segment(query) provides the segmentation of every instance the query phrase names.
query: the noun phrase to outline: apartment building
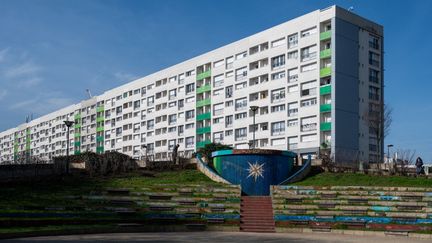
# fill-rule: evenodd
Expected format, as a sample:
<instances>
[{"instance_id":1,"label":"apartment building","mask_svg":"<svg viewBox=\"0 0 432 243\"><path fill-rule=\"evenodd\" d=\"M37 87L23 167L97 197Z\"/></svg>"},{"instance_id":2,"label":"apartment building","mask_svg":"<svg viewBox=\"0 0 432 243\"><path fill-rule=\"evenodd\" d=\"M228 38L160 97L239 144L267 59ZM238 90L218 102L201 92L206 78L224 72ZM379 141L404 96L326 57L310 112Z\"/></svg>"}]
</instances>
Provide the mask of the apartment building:
<instances>
[{"instance_id":1,"label":"apartment building","mask_svg":"<svg viewBox=\"0 0 432 243\"><path fill-rule=\"evenodd\" d=\"M237 148L248 148L251 144L258 148L287 149L303 155L317 155L320 150L327 149L338 160L356 159L367 162L382 158L383 144L377 140L374 129L370 127L369 114L381 114L383 105L383 27L337 6L315 11L214 50L93 97L0 133L0 162L13 161L23 155L38 156L47 159L66 154L66 144L70 143L70 153L118 151L136 158L151 154L156 159L167 159L176 144L180 145L179 152L189 154L213 141L231 145ZM70 120L75 122L67 142L64 120ZM254 126L252 106L257 106ZM256 139L252 141L254 131Z\"/></svg>"}]
</instances>

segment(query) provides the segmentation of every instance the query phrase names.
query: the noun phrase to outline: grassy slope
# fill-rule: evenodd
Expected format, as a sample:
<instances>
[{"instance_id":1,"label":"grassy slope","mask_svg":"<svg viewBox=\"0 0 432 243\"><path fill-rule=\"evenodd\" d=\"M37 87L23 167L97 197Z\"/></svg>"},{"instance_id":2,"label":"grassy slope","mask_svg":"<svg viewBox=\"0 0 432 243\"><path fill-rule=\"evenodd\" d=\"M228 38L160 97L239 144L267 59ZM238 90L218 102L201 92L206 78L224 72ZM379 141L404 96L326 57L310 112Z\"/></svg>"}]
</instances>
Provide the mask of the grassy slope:
<instances>
[{"instance_id":1,"label":"grassy slope","mask_svg":"<svg viewBox=\"0 0 432 243\"><path fill-rule=\"evenodd\" d=\"M432 187L432 179L422 178L407 177L397 176L379 176L369 175L350 173L321 173L316 175L309 177L302 181L293 184L296 185L311 186L377 186L400 187Z\"/></svg>"}]
</instances>

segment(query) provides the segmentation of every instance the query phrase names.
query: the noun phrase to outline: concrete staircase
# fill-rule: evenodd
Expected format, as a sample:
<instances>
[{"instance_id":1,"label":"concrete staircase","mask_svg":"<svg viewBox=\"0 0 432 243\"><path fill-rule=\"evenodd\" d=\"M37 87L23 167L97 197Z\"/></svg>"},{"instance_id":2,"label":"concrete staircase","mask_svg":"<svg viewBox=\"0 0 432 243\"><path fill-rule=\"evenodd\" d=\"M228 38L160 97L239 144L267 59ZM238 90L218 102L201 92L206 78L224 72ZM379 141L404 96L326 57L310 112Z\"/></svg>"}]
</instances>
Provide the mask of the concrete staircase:
<instances>
[{"instance_id":1,"label":"concrete staircase","mask_svg":"<svg viewBox=\"0 0 432 243\"><path fill-rule=\"evenodd\" d=\"M246 232L275 232L275 222L273 216L272 199L268 196L242 196L241 199L240 230Z\"/></svg>"}]
</instances>

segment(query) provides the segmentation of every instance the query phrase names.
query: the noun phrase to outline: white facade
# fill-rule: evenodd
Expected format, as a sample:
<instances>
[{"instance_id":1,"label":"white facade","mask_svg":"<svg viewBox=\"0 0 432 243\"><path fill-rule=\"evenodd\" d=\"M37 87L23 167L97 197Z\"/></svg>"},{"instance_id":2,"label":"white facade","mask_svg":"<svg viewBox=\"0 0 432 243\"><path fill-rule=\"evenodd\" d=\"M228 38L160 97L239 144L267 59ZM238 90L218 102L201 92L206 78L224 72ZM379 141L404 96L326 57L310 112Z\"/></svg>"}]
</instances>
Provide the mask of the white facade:
<instances>
[{"instance_id":1,"label":"white facade","mask_svg":"<svg viewBox=\"0 0 432 243\"><path fill-rule=\"evenodd\" d=\"M249 106L257 106L255 144L256 148L288 149L304 154L317 153L320 148L331 148L332 153L346 149L354 152L359 159L367 161L371 154L381 153L374 150L368 124L361 115L369 109L369 103L375 103L382 108L382 27L333 5L328 9L318 10L160 71L111 90L89 100L73 105L0 133L0 162L11 161L25 154L50 159L54 156L66 155L66 128L63 123L67 118L76 122L70 133L70 153L116 151L138 158L147 154L159 159L168 158L173 147L178 143L180 152L190 153L212 141L231 145L237 148L248 148L253 136L253 114ZM336 39L357 28L359 32L351 38L358 43L357 56L346 56ZM346 123L336 103L344 104L346 97L355 97L357 102L350 105L357 110L358 120ZM353 143L346 148L338 143L338 128L353 126L356 133L347 144ZM358 82L358 88L340 91L335 87L343 87L343 75L353 76ZM358 66L355 72L338 67L339 55ZM377 69L377 82L370 83L370 68ZM377 38L378 49L369 44L371 36ZM379 95L378 101L371 100L375 94ZM335 27L340 26L341 35ZM346 21L350 26L344 27Z\"/></svg>"}]
</instances>

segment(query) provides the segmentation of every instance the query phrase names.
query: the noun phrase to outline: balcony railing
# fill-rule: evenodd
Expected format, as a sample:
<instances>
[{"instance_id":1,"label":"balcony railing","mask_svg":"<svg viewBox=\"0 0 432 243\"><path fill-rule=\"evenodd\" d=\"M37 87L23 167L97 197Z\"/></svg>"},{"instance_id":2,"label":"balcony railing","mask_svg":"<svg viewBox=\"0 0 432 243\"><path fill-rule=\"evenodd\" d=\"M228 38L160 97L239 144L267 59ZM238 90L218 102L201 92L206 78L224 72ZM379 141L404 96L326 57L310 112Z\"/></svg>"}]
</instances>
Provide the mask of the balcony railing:
<instances>
[{"instance_id":1,"label":"balcony railing","mask_svg":"<svg viewBox=\"0 0 432 243\"><path fill-rule=\"evenodd\" d=\"M199 74L197 74L196 79L198 81L202 80L211 76L211 71L210 69L206 71Z\"/></svg>"},{"instance_id":2,"label":"balcony railing","mask_svg":"<svg viewBox=\"0 0 432 243\"><path fill-rule=\"evenodd\" d=\"M326 50L322 50L320 53L320 58L322 59L331 57L331 49L324 49Z\"/></svg>"},{"instance_id":3,"label":"balcony railing","mask_svg":"<svg viewBox=\"0 0 432 243\"><path fill-rule=\"evenodd\" d=\"M329 76L331 76L331 67L326 67L321 69L320 70L320 76L321 78Z\"/></svg>"},{"instance_id":4,"label":"balcony railing","mask_svg":"<svg viewBox=\"0 0 432 243\"><path fill-rule=\"evenodd\" d=\"M330 112L331 110L331 104L321 104L320 108L320 112Z\"/></svg>"},{"instance_id":5,"label":"balcony railing","mask_svg":"<svg viewBox=\"0 0 432 243\"><path fill-rule=\"evenodd\" d=\"M196 120L199 121L209 119L211 119L211 113L209 112L205 113L204 113L197 115Z\"/></svg>"},{"instance_id":6,"label":"balcony railing","mask_svg":"<svg viewBox=\"0 0 432 243\"><path fill-rule=\"evenodd\" d=\"M320 125L320 130L323 131L330 131L331 129L331 122L322 122Z\"/></svg>"},{"instance_id":7,"label":"balcony railing","mask_svg":"<svg viewBox=\"0 0 432 243\"><path fill-rule=\"evenodd\" d=\"M321 86L320 89L320 95L326 95L331 93L331 85L324 85L326 86Z\"/></svg>"},{"instance_id":8,"label":"balcony railing","mask_svg":"<svg viewBox=\"0 0 432 243\"><path fill-rule=\"evenodd\" d=\"M211 90L211 88L210 84L206 84L208 85L204 85L196 89L196 93L198 94L206 92Z\"/></svg>"},{"instance_id":9,"label":"balcony railing","mask_svg":"<svg viewBox=\"0 0 432 243\"><path fill-rule=\"evenodd\" d=\"M211 103L211 99L209 98L205 99L204 99L196 102L196 108L197 108L204 106L212 104Z\"/></svg>"},{"instance_id":10,"label":"balcony railing","mask_svg":"<svg viewBox=\"0 0 432 243\"><path fill-rule=\"evenodd\" d=\"M212 142L209 140L205 140L203 141L197 142L196 148L197 147L198 148L202 148L203 147L207 144L209 144Z\"/></svg>"},{"instance_id":11,"label":"balcony railing","mask_svg":"<svg viewBox=\"0 0 432 243\"><path fill-rule=\"evenodd\" d=\"M321 41L326 40L331 38L331 30L323 32L320 33L320 39Z\"/></svg>"},{"instance_id":12,"label":"balcony railing","mask_svg":"<svg viewBox=\"0 0 432 243\"><path fill-rule=\"evenodd\" d=\"M210 126L206 126L206 127L197 128L196 131L197 135L198 134L210 133L211 132L211 128Z\"/></svg>"}]
</instances>

